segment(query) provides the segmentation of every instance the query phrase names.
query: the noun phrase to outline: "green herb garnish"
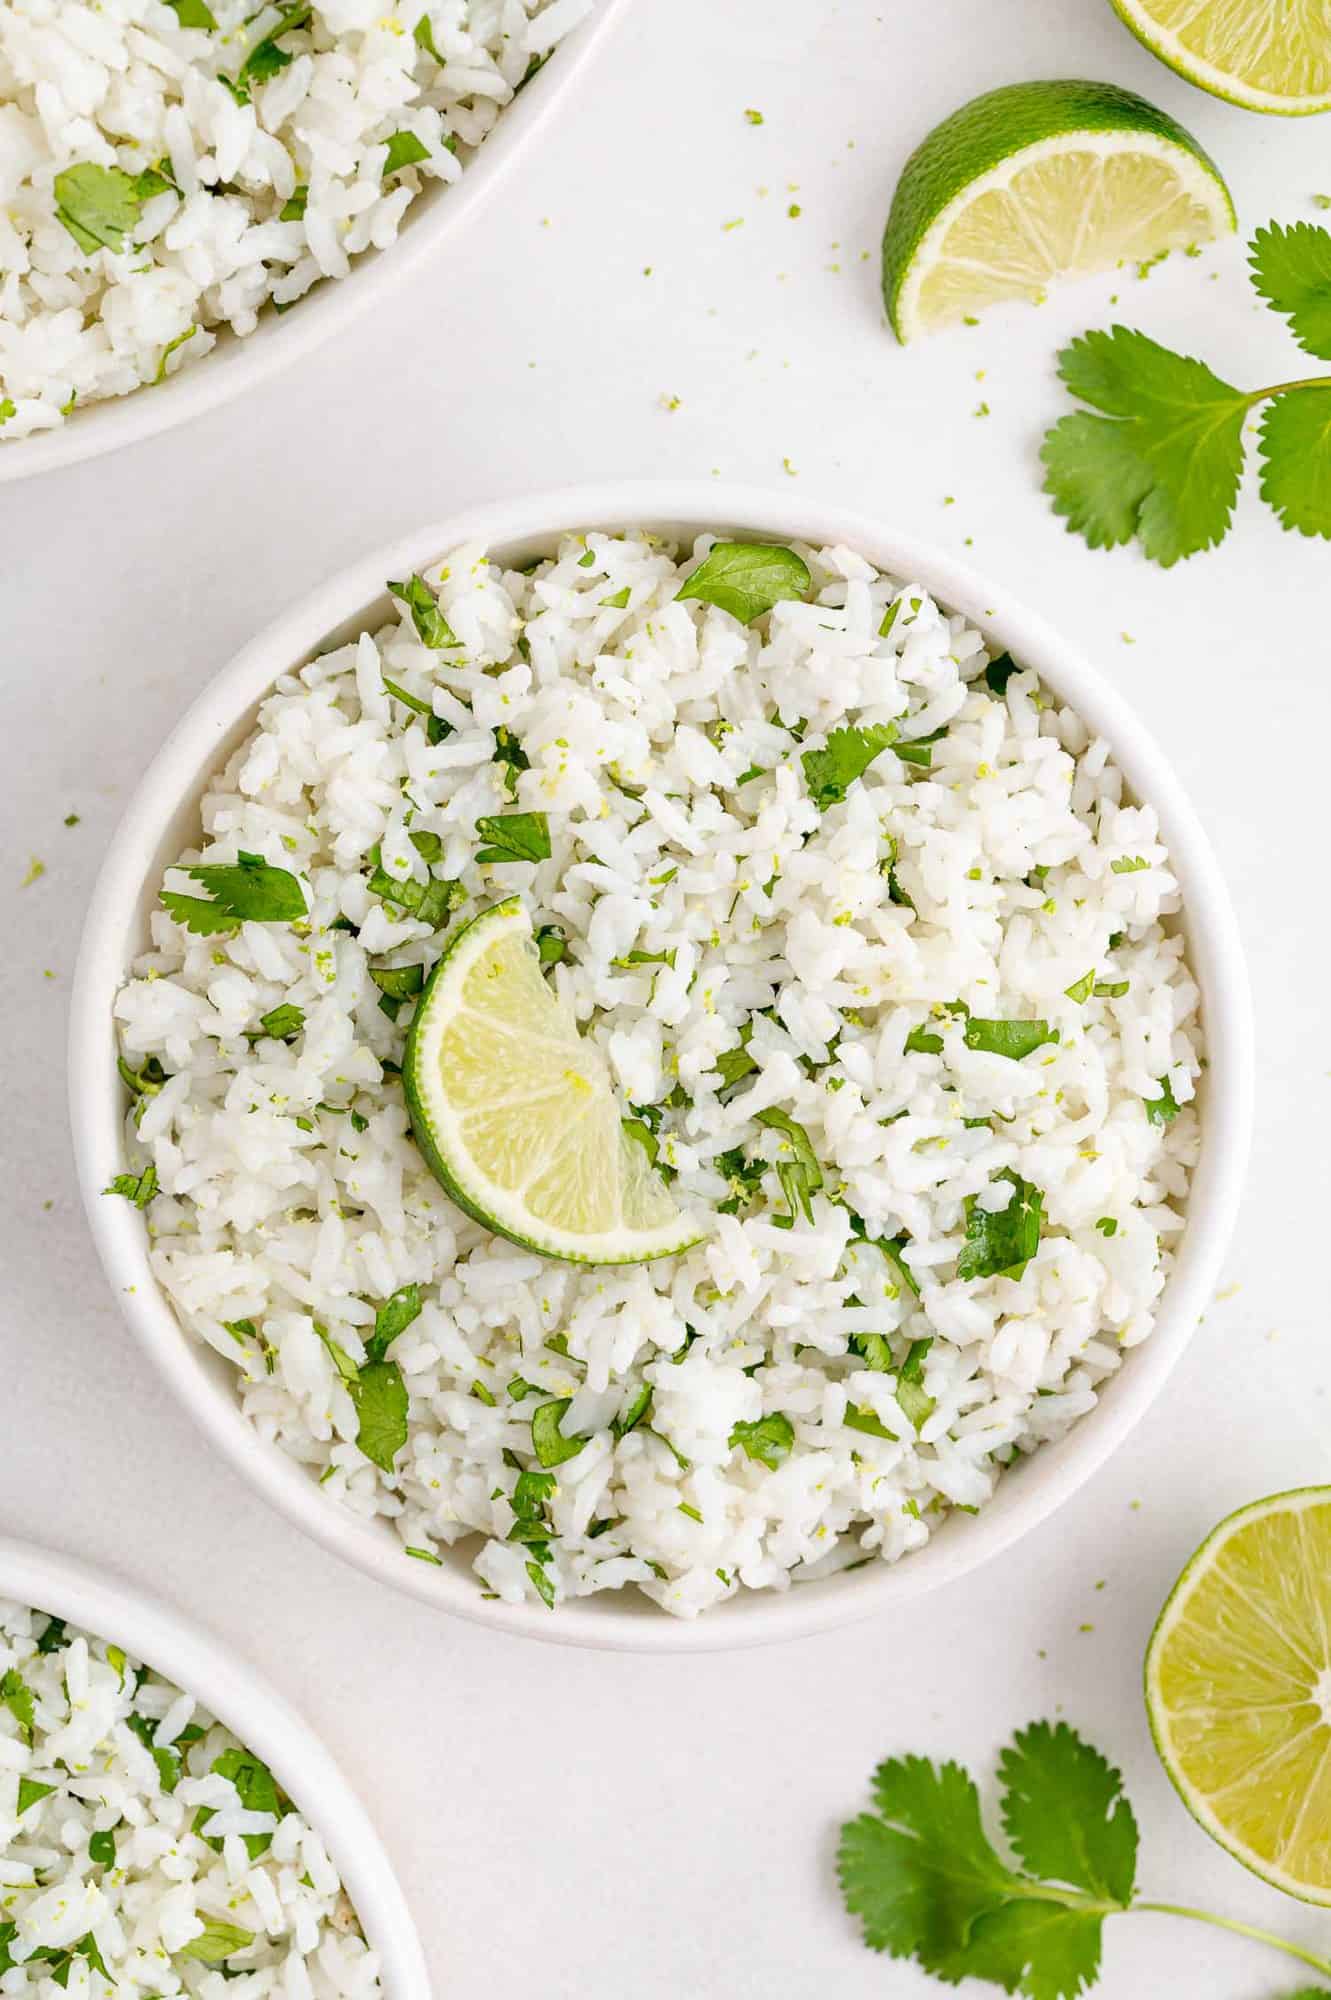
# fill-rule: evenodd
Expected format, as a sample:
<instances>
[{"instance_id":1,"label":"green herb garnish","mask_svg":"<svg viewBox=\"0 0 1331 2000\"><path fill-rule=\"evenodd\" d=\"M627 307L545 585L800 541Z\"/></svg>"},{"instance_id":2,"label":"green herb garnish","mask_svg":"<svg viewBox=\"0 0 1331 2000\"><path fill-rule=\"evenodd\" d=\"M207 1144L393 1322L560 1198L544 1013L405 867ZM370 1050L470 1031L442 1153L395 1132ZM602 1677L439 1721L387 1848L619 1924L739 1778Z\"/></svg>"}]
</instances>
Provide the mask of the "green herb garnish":
<instances>
[{"instance_id":1,"label":"green herb garnish","mask_svg":"<svg viewBox=\"0 0 1331 2000\"><path fill-rule=\"evenodd\" d=\"M387 151L381 178L385 179L409 165L418 164L430 158L430 151L415 134L408 130L397 130L387 138Z\"/></svg>"},{"instance_id":2,"label":"green herb garnish","mask_svg":"<svg viewBox=\"0 0 1331 2000\"><path fill-rule=\"evenodd\" d=\"M802 752L801 762L809 795L820 811L845 799L849 788L885 749L897 746L898 730L895 722L878 725L840 728L832 732L823 748Z\"/></svg>"},{"instance_id":3,"label":"green herb garnish","mask_svg":"<svg viewBox=\"0 0 1331 2000\"><path fill-rule=\"evenodd\" d=\"M964 1030L964 1041L968 1049L997 1054L1013 1060L1020 1060L1041 1046L1058 1039L1046 1021L1035 1019L1000 1020L968 1016Z\"/></svg>"},{"instance_id":4,"label":"green herb garnish","mask_svg":"<svg viewBox=\"0 0 1331 2000\"><path fill-rule=\"evenodd\" d=\"M386 584L389 592L409 609L416 632L422 643L434 650L457 647L458 642L426 580L416 572L407 579Z\"/></svg>"},{"instance_id":5,"label":"green herb garnish","mask_svg":"<svg viewBox=\"0 0 1331 2000\"><path fill-rule=\"evenodd\" d=\"M563 1435L560 1426L563 1417L571 1405L572 1398L562 1398L541 1405L533 1414L531 1421L532 1445L539 1463L545 1468L556 1466L578 1455L586 1443L585 1438L569 1438Z\"/></svg>"},{"instance_id":6,"label":"green herb garnish","mask_svg":"<svg viewBox=\"0 0 1331 2000\"><path fill-rule=\"evenodd\" d=\"M769 1108L756 1113L757 1122L762 1126L779 1131L789 1140L793 1159L776 1161L775 1169L788 1212L786 1216L773 1218L775 1227L793 1228L800 1211L811 1224L814 1219L810 1195L824 1185L824 1177L805 1128L779 1109Z\"/></svg>"},{"instance_id":7,"label":"green herb garnish","mask_svg":"<svg viewBox=\"0 0 1331 2000\"><path fill-rule=\"evenodd\" d=\"M1090 408L1065 417L1047 434L1042 453L1054 509L1095 548L1119 545L1137 537L1146 556L1165 567L1218 543L1230 526L1243 466L1245 418L1255 406L1266 404L1260 432L1261 490L1285 527L1308 535L1331 536L1331 376L1287 382L1246 392L1220 379L1202 362L1174 353L1139 332L1118 325L1108 332L1089 332L1059 354L1060 373L1069 390ZM1269 305L1288 318L1296 341L1318 357L1331 358L1331 233L1301 222L1288 229L1274 223L1256 233L1249 246L1252 280Z\"/></svg>"},{"instance_id":8,"label":"green herb garnish","mask_svg":"<svg viewBox=\"0 0 1331 2000\"><path fill-rule=\"evenodd\" d=\"M476 851L475 860L484 863L539 862L549 858L552 853L547 814L538 812L504 814L482 817L476 821L477 836L483 844Z\"/></svg>"},{"instance_id":9,"label":"green herb garnish","mask_svg":"<svg viewBox=\"0 0 1331 2000\"><path fill-rule=\"evenodd\" d=\"M241 850L235 864L195 864L180 871L209 891L210 900L163 890L160 900L171 916L195 935L213 935L236 929L241 922L295 922L308 915L304 894L298 879L286 870L267 863L260 856Z\"/></svg>"},{"instance_id":10,"label":"green herb garnish","mask_svg":"<svg viewBox=\"0 0 1331 2000\"><path fill-rule=\"evenodd\" d=\"M965 1199L966 1240L958 1262L958 1277L964 1280L998 1276L1019 1279L1038 1248L1041 1233L1043 1198L1041 1191L1008 1167L996 1174L995 1180L1008 1182L1013 1191L1006 1208L993 1212L982 1207L977 1197L970 1196Z\"/></svg>"},{"instance_id":11,"label":"green herb garnish","mask_svg":"<svg viewBox=\"0 0 1331 2000\"><path fill-rule=\"evenodd\" d=\"M741 1420L734 1425L729 1440L731 1449L741 1448L748 1458L762 1463L770 1469L776 1469L788 1455L794 1444L794 1428L789 1418L778 1412L750 1421Z\"/></svg>"},{"instance_id":12,"label":"green herb garnish","mask_svg":"<svg viewBox=\"0 0 1331 2000\"><path fill-rule=\"evenodd\" d=\"M813 581L807 565L792 549L777 545L717 542L680 588L677 598L700 600L715 604L747 626L772 609L780 601L804 599Z\"/></svg>"}]
</instances>

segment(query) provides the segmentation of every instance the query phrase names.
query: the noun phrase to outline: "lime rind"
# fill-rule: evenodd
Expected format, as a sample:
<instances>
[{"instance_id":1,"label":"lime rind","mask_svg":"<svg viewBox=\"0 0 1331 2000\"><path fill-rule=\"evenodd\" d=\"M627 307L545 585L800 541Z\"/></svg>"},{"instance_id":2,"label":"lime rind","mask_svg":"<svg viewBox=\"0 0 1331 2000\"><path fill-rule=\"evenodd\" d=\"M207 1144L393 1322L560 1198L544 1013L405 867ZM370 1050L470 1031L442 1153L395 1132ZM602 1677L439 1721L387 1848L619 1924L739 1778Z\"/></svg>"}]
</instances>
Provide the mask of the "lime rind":
<instances>
[{"instance_id":1,"label":"lime rind","mask_svg":"<svg viewBox=\"0 0 1331 2000\"><path fill-rule=\"evenodd\" d=\"M1276 92L1232 70L1228 70L1184 43L1181 37L1159 22L1141 0L1110 0L1118 15L1146 48L1177 75L1206 92L1236 106L1269 115L1296 117L1315 115L1331 110L1331 81L1324 91ZM1301 13L1325 54L1324 70L1331 79L1331 5L1328 0L1252 0L1253 12L1270 31L1273 44L1288 46L1289 38L1278 18L1277 9L1283 5L1291 20ZM1194 10L1193 26L1199 13L1205 14L1206 9Z\"/></svg>"},{"instance_id":2,"label":"lime rind","mask_svg":"<svg viewBox=\"0 0 1331 2000\"><path fill-rule=\"evenodd\" d=\"M594 1043L582 1037L540 975L529 915L515 896L482 912L451 939L421 995L403 1057L403 1084L411 1122L422 1155L453 1202L484 1228L542 1256L591 1265L632 1264L683 1252L703 1238L697 1222L679 1212L640 1145L623 1131L609 1070ZM578 1211L605 1214L608 1206L615 1212L612 1225L594 1230L575 1227ZM480 1138L492 1164L509 1167L511 1184L501 1184L475 1157ZM445 1064L455 1085L452 1098L445 1078Z\"/></svg>"},{"instance_id":3,"label":"lime rind","mask_svg":"<svg viewBox=\"0 0 1331 2000\"><path fill-rule=\"evenodd\" d=\"M889 322L903 343L929 328L920 306L921 291L938 264L948 236L967 211L986 196L1010 190L1019 177L1062 156L1093 155L1100 163L1134 159L1166 165L1180 194L1196 206L1196 228L1188 244L1233 230L1237 224L1233 203L1216 163L1181 124L1134 93L1113 85L1079 81L1051 81L1004 86L971 101L939 123L909 158L899 180L884 233L882 248L882 289ZM1046 281L1066 271L1087 272L1121 261L1115 254L1097 262L1091 245L1082 245L1080 258L1044 257ZM1136 262L1178 245L1151 237L1149 212L1133 256ZM1001 297L1037 296L1029 271ZM1033 240L1034 264L1040 264L1046 246ZM1039 217L1032 217L1034 236L1039 237Z\"/></svg>"},{"instance_id":4,"label":"lime rind","mask_svg":"<svg viewBox=\"0 0 1331 2000\"><path fill-rule=\"evenodd\" d=\"M1263 1881L1308 1904L1331 1908L1331 1883L1315 1885L1277 1866L1235 1835L1185 1769L1169 1719L1169 1704L1160 1686L1161 1665L1201 1580L1212 1571L1225 1548L1244 1530L1278 1515L1298 1515L1317 1508L1331 1512L1331 1486L1294 1488L1247 1504L1228 1515L1198 1547L1175 1583L1159 1615L1149 1641L1143 1667L1144 1696L1149 1726L1161 1763L1189 1813L1217 1844ZM1326 1682L1317 1692L1323 1710L1321 1722L1331 1748L1331 1635L1323 1628Z\"/></svg>"}]
</instances>

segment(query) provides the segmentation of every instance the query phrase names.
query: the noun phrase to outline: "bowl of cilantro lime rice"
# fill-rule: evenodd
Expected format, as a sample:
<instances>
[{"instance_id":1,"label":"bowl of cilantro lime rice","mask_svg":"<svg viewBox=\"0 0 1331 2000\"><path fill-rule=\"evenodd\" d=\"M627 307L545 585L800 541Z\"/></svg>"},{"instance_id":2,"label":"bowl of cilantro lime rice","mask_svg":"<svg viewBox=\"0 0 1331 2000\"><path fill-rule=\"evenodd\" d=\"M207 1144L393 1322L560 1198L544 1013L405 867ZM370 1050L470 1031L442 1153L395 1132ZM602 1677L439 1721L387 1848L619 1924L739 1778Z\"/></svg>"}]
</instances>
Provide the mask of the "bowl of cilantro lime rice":
<instances>
[{"instance_id":1,"label":"bowl of cilantro lime rice","mask_svg":"<svg viewBox=\"0 0 1331 2000\"><path fill-rule=\"evenodd\" d=\"M751 491L650 484L524 499L434 525L340 577L260 637L202 694L150 769L111 850L90 912L72 1021L72 1106L86 1200L108 1274L132 1328L219 1447L292 1520L375 1574L459 1613L553 1640L647 1648L747 1643L852 1618L962 1574L1041 1520L1093 1471L1156 1395L1206 1300L1236 1202L1250 1124L1251 1054L1244 965L1223 886L1197 822L1144 728L1089 665L995 586L868 520Z\"/></svg>"},{"instance_id":2,"label":"bowl of cilantro lime rice","mask_svg":"<svg viewBox=\"0 0 1331 2000\"><path fill-rule=\"evenodd\" d=\"M97 1973L116 1991L156 1994L160 2000L218 1992L218 1974L258 2000L425 1999L430 1990L415 1929L375 1830L328 1753L303 1720L242 1662L160 1603L140 1596L117 1579L26 1544L0 1539L0 1816L6 1829L0 1883L0 1963L6 1995L98 1992Z\"/></svg>"},{"instance_id":3,"label":"bowl of cilantro lime rice","mask_svg":"<svg viewBox=\"0 0 1331 2000\"><path fill-rule=\"evenodd\" d=\"M607 30L620 0L415 0L391 11L370 0L255 6L241 0L12 0L0 10L0 481L20 478L127 444L254 388L269 372L303 355L383 294L384 283L437 254L487 199L512 161L535 139Z\"/></svg>"}]
</instances>

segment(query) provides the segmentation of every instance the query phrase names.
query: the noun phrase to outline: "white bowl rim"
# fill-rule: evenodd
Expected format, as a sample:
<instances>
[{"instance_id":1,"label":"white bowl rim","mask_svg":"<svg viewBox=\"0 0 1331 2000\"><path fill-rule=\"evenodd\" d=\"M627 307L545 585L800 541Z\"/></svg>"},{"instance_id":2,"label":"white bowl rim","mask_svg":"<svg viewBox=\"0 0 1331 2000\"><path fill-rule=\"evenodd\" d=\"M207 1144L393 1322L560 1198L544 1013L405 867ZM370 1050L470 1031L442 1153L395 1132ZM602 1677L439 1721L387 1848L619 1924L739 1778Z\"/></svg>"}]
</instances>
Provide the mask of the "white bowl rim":
<instances>
[{"instance_id":1,"label":"white bowl rim","mask_svg":"<svg viewBox=\"0 0 1331 2000\"><path fill-rule=\"evenodd\" d=\"M381 1986L388 2000L430 2000L431 1986L419 1938L404 1896L378 1834L358 1796L317 1734L248 1662L169 1606L113 1574L26 1541L0 1537L0 1597L64 1618L93 1635L122 1644L131 1655L195 1697L270 1766L301 1813L326 1844L369 1943L381 1960Z\"/></svg>"},{"instance_id":2,"label":"white bowl rim","mask_svg":"<svg viewBox=\"0 0 1331 2000\"><path fill-rule=\"evenodd\" d=\"M76 1162L94 1239L129 1327L213 1444L268 1500L326 1547L396 1587L474 1622L552 1642L646 1652L692 1652L776 1641L848 1623L964 1575L1042 1521L1090 1477L1142 1417L1182 1352L1214 1289L1241 1195L1253 1119L1254 1035L1246 965L1228 889L1200 822L1146 728L1096 669L1005 591L949 556L857 514L807 498L718 482L673 479L579 486L487 504L418 529L333 576L259 634L198 695L145 773L109 849L89 907L72 994L68 1069ZM276 679L355 617L373 615L387 577L414 571L466 542L498 547L553 541L559 533L633 525L691 534L713 531L854 547L891 574L910 578L1036 670L1109 743L1135 794L1154 805L1183 893L1190 959L1204 995L1209 1063L1203 1147L1190 1189L1190 1217L1150 1340L1135 1350L1092 1410L1059 1442L1041 1447L973 1519L954 1515L923 1549L893 1566L878 1564L783 1591L744 1592L693 1621L676 1619L628 1592L576 1600L557 1611L485 1601L475 1578L407 1559L386 1530L325 1501L305 1471L277 1447L264 1445L232 1396L203 1373L204 1349L187 1335L151 1275L142 1220L129 1204L101 1199L101 1191L121 1163L124 1094L115 1067L110 1004L124 975L146 864L185 793L178 773L206 770L208 754Z\"/></svg>"},{"instance_id":3,"label":"white bowl rim","mask_svg":"<svg viewBox=\"0 0 1331 2000\"><path fill-rule=\"evenodd\" d=\"M226 334L225 353L213 352L159 384L144 385L122 397L97 400L58 428L0 445L0 485L34 477L130 446L247 394L275 373L314 351L415 270L484 206L517 159L533 144L563 98L574 88L628 0L593 0L593 8L507 107L456 184L430 184L406 211L399 236L386 250L362 252L344 278L324 282L298 302L299 310L276 317L270 311L251 335Z\"/></svg>"}]
</instances>

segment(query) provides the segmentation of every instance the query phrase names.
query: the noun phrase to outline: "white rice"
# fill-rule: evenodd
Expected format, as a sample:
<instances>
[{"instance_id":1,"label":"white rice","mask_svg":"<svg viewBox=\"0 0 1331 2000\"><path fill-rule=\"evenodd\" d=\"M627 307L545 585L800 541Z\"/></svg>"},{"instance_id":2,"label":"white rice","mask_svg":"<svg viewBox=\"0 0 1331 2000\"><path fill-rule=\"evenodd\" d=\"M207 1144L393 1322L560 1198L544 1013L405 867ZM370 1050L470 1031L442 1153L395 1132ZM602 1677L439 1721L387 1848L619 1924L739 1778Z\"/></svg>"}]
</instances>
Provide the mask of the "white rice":
<instances>
[{"instance_id":1,"label":"white rice","mask_svg":"<svg viewBox=\"0 0 1331 2000\"><path fill-rule=\"evenodd\" d=\"M269 1772L195 1701L115 1646L21 1605L0 1601L0 1993L91 1996L108 1989L135 1994L213 1996L223 1991L222 1975L250 2000L379 2000L378 1958L367 1946L323 1842L275 1785Z\"/></svg>"},{"instance_id":2,"label":"white rice","mask_svg":"<svg viewBox=\"0 0 1331 2000\"><path fill-rule=\"evenodd\" d=\"M693 560L648 535L587 535L524 576L464 547L428 573L460 648L428 650L406 614L278 682L251 737L206 790L201 853L225 861L244 848L301 873L311 926L248 923L231 936L192 937L159 908L153 945L115 1005L128 1066L154 1056L171 1079L138 1100L128 1126L130 1159L154 1162L161 1190L147 1208L154 1268L186 1327L236 1365L236 1391L250 1420L360 1516L385 1515L410 1554L467 1541L481 1585L507 1601L634 1586L687 1617L727 1596L917 1549L949 1510L983 1506L1006 1464L1067 1430L1153 1324L1198 1147L1199 995L1172 927L1180 896L1149 805L1130 803L1107 746L1022 670L992 693L981 634L844 548L806 549L815 601L781 603L754 627L675 593ZM441 938L368 891L375 844L389 873L458 880L463 917L515 890L568 944L550 976L605 1053L624 1099L657 1133L680 1201L711 1220L698 1250L644 1267L584 1272L495 1239L451 1207L413 1146L397 1073L411 1006L389 1020L367 965L434 963ZM390 1350L409 1391L409 1437L389 1477L357 1450L357 1412L326 1341L359 1365L380 1302L415 1283L424 1307ZM801 760L847 719L938 738L929 769L887 752L820 813ZM964 1234L1011 1198L1007 1171L1043 1192L1039 1249L1019 1277L957 1275ZM533 1468L532 1409L567 1396L562 1433L588 1439L543 1504L544 1547L513 1538L518 1471ZM547 813L553 856L542 864L477 864L475 820L505 808ZM754 1115L775 1106L806 1129L824 1181L790 1228L777 1172L791 1147ZM1042 1019L1057 1036L1020 1060L970 1047L961 1003L983 1019ZM737 1425L780 1414L791 1443L772 1466L731 1443ZM288 1043L263 1036L259 1017L284 1002L304 1011L304 1031ZM746 1030L755 1068L727 1091L714 1066ZM852 1214L870 1238L903 1238L918 1300L891 1259L853 1237ZM432 747L422 717L385 692L384 674L452 728ZM613 1425L649 1385L651 1414L622 1437ZM621 964L632 950L673 953L673 963ZM432 872L408 836L440 840ZM1165 1078L1180 1111L1155 1123ZM942 1043L907 1051L912 1030ZM517 742L525 767L495 760Z\"/></svg>"},{"instance_id":3,"label":"white rice","mask_svg":"<svg viewBox=\"0 0 1331 2000\"><path fill-rule=\"evenodd\" d=\"M0 442L59 426L78 405L131 392L203 359L223 326L247 336L265 304L289 308L322 279L340 279L363 251L392 244L407 208L430 183L455 183L521 84L592 5L591 0L410 0L391 10L379 0L318 0L313 8L262 6L243 0L6 0L0 7ZM102 248L73 234L60 212L88 219L59 175L87 169L158 178L130 197L129 225ZM394 172L387 143L406 134L421 157ZM261 43L258 77L243 67Z\"/></svg>"}]
</instances>

